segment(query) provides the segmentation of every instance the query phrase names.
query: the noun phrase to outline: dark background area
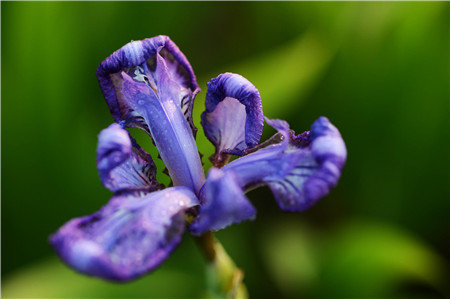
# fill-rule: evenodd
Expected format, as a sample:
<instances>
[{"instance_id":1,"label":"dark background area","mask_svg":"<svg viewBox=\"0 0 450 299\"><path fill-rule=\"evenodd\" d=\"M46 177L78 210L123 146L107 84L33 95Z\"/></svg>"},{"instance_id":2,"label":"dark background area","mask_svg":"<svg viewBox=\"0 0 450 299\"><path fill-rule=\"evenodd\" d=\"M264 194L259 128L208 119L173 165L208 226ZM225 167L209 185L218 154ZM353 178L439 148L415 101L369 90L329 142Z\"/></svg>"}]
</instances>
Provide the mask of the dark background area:
<instances>
[{"instance_id":1,"label":"dark background area","mask_svg":"<svg viewBox=\"0 0 450 299\"><path fill-rule=\"evenodd\" d=\"M239 73L251 81L260 91L266 117L286 119L297 133L309 130L311 123L321 115L327 116L341 131L348 149L348 160L338 187L311 209L301 214L286 214L278 209L269 189L261 188L247 194L259 211L255 221L233 226L216 234L230 255L245 272L245 280L252 298L445 298L449 295L449 200L449 2L344 2L338 3L318 2L216 2L1 2L2 194L2 289L4 298L118 298L205 297L205 262L188 233L177 251L156 271L135 282L117 285L78 275L59 262L48 243L48 236L71 218L94 213L112 196L100 183L95 166L96 135L113 121L99 88L95 74L99 62L128 42L161 34L169 35L191 62L203 92L196 97L194 121L199 129L197 141L207 169L210 165L207 158L214 150L203 135L199 117L204 108L207 81L225 71ZM133 131L141 144L156 159L156 151L142 133ZM266 125L263 140L275 132ZM163 174L158 174L161 181L168 183Z\"/></svg>"}]
</instances>

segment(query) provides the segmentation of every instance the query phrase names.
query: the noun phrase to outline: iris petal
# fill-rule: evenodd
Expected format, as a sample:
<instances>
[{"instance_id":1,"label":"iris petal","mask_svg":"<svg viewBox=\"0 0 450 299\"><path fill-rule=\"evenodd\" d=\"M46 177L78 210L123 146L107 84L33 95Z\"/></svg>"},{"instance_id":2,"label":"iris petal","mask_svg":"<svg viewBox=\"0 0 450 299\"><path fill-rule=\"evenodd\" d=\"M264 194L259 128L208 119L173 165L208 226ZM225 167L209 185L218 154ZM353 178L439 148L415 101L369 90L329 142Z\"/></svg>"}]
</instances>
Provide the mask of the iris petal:
<instances>
[{"instance_id":1,"label":"iris petal","mask_svg":"<svg viewBox=\"0 0 450 299\"><path fill-rule=\"evenodd\" d=\"M246 79L239 75L231 73L224 73L213 79L208 83L208 89L205 102L206 109L203 113L201 123L207 137L216 147L216 153L211 158L215 165L221 166L220 160L227 154L243 155L245 150L254 146L259 142L262 133L263 125L263 117L261 99L258 90Z\"/></svg>"},{"instance_id":2,"label":"iris petal","mask_svg":"<svg viewBox=\"0 0 450 299\"><path fill-rule=\"evenodd\" d=\"M185 210L198 204L198 200L193 192L185 187L174 187L151 193L144 197L124 196L113 197L110 202L99 211L89 216L82 217L71 220L58 230L49 240L63 261L78 271L85 274L99 277L110 280L121 281L129 280L140 276L154 269L165 260L180 242L185 228Z\"/></svg>"},{"instance_id":3,"label":"iris petal","mask_svg":"<svg viewBox=\"0 0 450 299\"><path fill-rule=\"evenodd\" d=\"M194 234L199 234L209 230L216 230L224 227L253 217L255 213L253 208L244 195L244 191L261 185L268 185L272 191L281 209L287 211L303 211L327 194L337 183L346 159L346 148L339 131L325 117L321 117L312 124L311 131L298 135L289 130L289 126L285 121L265 119L268 123L279 131L267 146L259 148L254 152L235 160L209 175L205 184L205 191L210 186L209 192L201 192L201 199L202 205L199 209L199 214L195 222L189 227ZM277 140L281 142L272 143Z\"/></svg>"},{"instance_id":4,"label":"iris petal","mask_svg":"<svg viewBox=\"0 0 450 299\"><path fill-rule=\"evenodd\" d=\"M202 189L200 196L201 200L201 205L199 209L199 214L189 228L192 233L198 235L209 230L217 230L222 229L234 223L238 223L245 220L254 218L256 211L252 204L248 200L245 196L241 186L232 171L226 172L216 168L211 168L209 172L205 185Z\"/></svg>"},{"instance_id":5,"label":"iris petal","mask_svg":"<svg viewBox=\"0 0 450 299\"><path fill-rule=\"evenodd\" d=\"M169 71L169 76L182 87L190 91L189 96L178 98L172 100L179 100L185 114L191 125L195 129L192 123L192 107L195 96L200 90L197 83L195 75L187 59L175 44L171 41L169 37L162 35L140 41L133 41L127 44L112 54L100 64L97 70L97 75L100 85L112 114L117 123L126 119L128 126L140 116L136 115L129 116L134 112L129 109L129 104L116 91L117 80L121 81L120 76L113 76L113 74L119 74L123 71L127 72L138 81L152 83L157 83L151 80L152 78L142 72L144 65L154 66L155 55L158 53L162 56ZM135 125L142 128L143 124L139 124L139 119Z\"/></svg>"},{"instance_id":6,"label":"iris petal","mask_svg":"<svg viewBox=\"0 0 450 299\"><path fill-rule=\"evenodd\" d=\"M185 57L172 41L167 36L159 36L153 38L129 43L113 54L100 64L97 73L102 90L115 120L119 122L123 121L127 127L138 127L147 131L152 137L175 185L187 186L195 191L199 190L204 181L204 174L194 137L196 130L192 123L192 110L194 98L199 89L191 67Z\"/></svg>"},{"instance_id":7,"label":"iris petal","mask_svg":"<svg viewBox=\"0 0 450 299\"><path fill-rule=\"evenodd\" d=\"M272 190L281 208L287 211L303 211L312 205L320 198L326 195L337 183L347 156L345 145L339 132L326 117L321 117L311 125L311 132L306 132L297 136L293 135L286 122L278 120L267 120L269 124L273 126L283 134L284 140L279 144L271 145L232 162L224 167L225 171L232 170L238 175L242 184L248 187L260 184L267 184Z\"/></svg>"},{"instance_id":8,"label":"iris petal","mask_svg":"<svg viewBox=\"0 0 450 299\"><path fill-rule=\"evenodd\" d=\"M268 146L232 162L224 167L224 171L234 170L243 186L250 187L262 184L267 184L273 192L279 205L283 210L292 211L303 211L327 194L337 183L346 159L346 148L340 133L333 124L325 117L321 117L311 126L311 131L296 136L290 131L287 123L279 120L267 120L269 124L276 128L283 136L281 143Z\"/></svg>"},{"instance_id":9,"label":"iris petal","mask_svg":"<svg viewBox=\"0 0 450 299\"><path fill-rule=\"evenodd\" d=\"M99 137L97 151L97 166L103 185L108 189L114 192L129 192L133 191L150 192L161 188L156 179L156 167L150 155L143 150L129 135L129 133L118 124L113 124L100 132Z\"/></svg>"}]
</instances>

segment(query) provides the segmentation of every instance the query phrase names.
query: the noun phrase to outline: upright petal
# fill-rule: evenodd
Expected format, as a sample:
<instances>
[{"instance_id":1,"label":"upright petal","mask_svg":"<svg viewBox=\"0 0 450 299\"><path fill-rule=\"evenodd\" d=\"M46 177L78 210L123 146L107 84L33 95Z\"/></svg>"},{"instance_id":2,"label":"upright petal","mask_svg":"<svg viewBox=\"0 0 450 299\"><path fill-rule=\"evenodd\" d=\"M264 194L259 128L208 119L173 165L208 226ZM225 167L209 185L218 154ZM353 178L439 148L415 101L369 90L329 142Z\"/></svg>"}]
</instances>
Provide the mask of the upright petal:
<instances>
[{"instance_id":1,"label":"upright petal","mask_svg":"<svg viewBox=\"0 0 450 299\"><path fill-rule=\"evenodd\" d=\"M113 124L99 133L97 152L97 166L103 185L108 189L114 192L129 192L133 191L150 192L161 188L156 179L156 167L150 155L143 150L129 135L129 133L118 124Z\"/></svg>"},{"instance_id":2,"label":"upright petal","mask_svg":"<svg viewBox=\"0 0 450 299\"><path fill-rule=\"evenodd\" d=\"M216 168L211 168L209 172L205 185L202 189L200 196L201 204L199 214L190 227L190 231L197 235L209 230L217 230L222 229L231 224L254 218L256 211L253 206L245 196L241 186L232 171L226 172Z\"/></svg>"},{"instance_id":3,"label":"upright petal","mask_svg":"<svg viewBox=\"0 0 450 299\"><path fill-rule=\"evenodd\" d=\"M153 38L131 42L114 53L99 65L97 73L101 87L114 118L118 122L124 121L125 125L129 127L138 127L147 131L152 137L175 185L182 185L198 191L204 182L204 174L194 137L196 130L192 123L192 109L195 96L199 90L192 68L186 58L172 41L166 36L158 36Z\"/></svg>"},{"instance_id":4,"label":"upright petal","mask_svg":"<svg viewBox=\"0 0 450 299\"><path fill-rule=\"evenodd\" d=\"M337 183L346 159L346 148L339 131L325 117L321 117L312 124L311 131L295 136L285 121L277 120L265 120L279 131L276 138L271 139L267 146L261 147L254 152L237 159L226 165L220 171L221 180L217 179L218 174L209 175L205 184L205 188L211 185L216 186L215 190L227 190L212 192L201 192L202 205L199 209L199 214L195 222L189 227L194 234L199 234L209 230L216 230L224 227L253 217L254 213L248 212L250 204L244 195L244 191L261 185L268 185L272 191L281 209L287 211L303 211L327 194ZM235 210L243 207L240 214L236 214ZM277 140L282 140L278 143L272 143Z\"/></svg>"},{"instance_id":5,"label":"upright petal","mask_svg":"<svg viewBox=\"0 0 450 299\"><path fill-rule=\"evenodd\" d=\"M76 270L82 273L110 280L123 281L136 278L154 269L162 263L179 244L185 228L185 210L198 204L198 200L193 192L185 187L175 187L151 193L144 197L122 196L112 198L110 202L99 211L91 215L71 220L58 230L49 240L63 261Z\"/></svg>"},{"instance_id":6,"label":"upright petal","mask_svg":"<svg viewBox=\"0 0 450 299\"><path fill-rule=\"evenodd\" d=\"M156 54L160 54L164 61L170 76L182 89L183 96L173 99L174 101L178 100L186 116L193 128L192 119L192 109L195 96L200 90L197 83L195 75L187 59L175 44L171 41L169 37L162 35L140 41L133 41L127 44L115 52L99 65L97 72L98 79L103 92L114 119L118 122L127 120L127 126L134 122L135 126L145 127L145 124L136 119L140 117L139 112L135 113L129 109L131 104L119 94L117 94L114 79L121 81L120 75L123 71L127 73L137 81L147 83L156 89L157 82L152 77L144 73L143 65L147 64L154 72L156 56ZM119 76L113 76L116 72Z\"/></svg>"},{"instance_id":7,"label":"upright petal","mask_svg":"<svg viewBox=\"0 0 450 299\"><path fill-rule=\"evenodd\" d=\"M221 166L219 161L228 154L243 155L245 150L258 144L262 133L263 125L263 117L261 100L259 92L248 80L238 74L228 73L224 73L213 79L208 83L208 89L205 103L206 109L203 113L201 123L204 129L206 137L216 146L216 153L211 158L215 165Z\"/></svg>"}]
</instances>

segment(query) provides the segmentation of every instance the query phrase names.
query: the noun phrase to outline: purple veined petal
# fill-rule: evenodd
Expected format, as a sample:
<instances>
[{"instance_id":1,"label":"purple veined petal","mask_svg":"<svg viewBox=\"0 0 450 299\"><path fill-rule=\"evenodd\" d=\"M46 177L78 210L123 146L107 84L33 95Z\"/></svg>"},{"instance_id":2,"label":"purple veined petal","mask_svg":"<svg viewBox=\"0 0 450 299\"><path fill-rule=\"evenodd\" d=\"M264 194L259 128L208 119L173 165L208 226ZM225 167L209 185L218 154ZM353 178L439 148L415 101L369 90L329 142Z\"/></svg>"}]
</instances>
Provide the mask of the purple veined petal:
<instances>
[{"instance_id":1,"label":"purple veined petal","mask_svg":"<svg viewBox=\"0 0 450 299\"><path fill-rule=\"evenodd\" d=\"M204 174L194 137L195 129L192 123L192 109L195 96L199 91L195 76L189 63L186 58L172 41L166 36L158 36L153 38L131 42L115 52L98 66L97 74L101 87L111 112L117 122L124 121L127 127L136 127L146 130L152 137L175 185L186 186L198 192L204 181Z\"/></svg>"},{"instance_id":2,"label":"purple veined petal","mask_svg":"<svg viewBox=\"0 0 450 299\"><path fill-rule=\"evenodd\" d=\"M310 133L306 132L297 136L293 136L286 122L278 120L265 120L282 133L283 139L281 143L270 145L246 156L239 158L223 167L223 172L233 171L240 185L246 188L267 184L274 194L280 207L286 211L303 211L327 194L337 183L346 159L347 152L344 142L337 128L325 117L321 117L313 123Z\"/></svg>"},{"instance_id":3,"label":"purple veined petal","mask_svg":"<svg viewBox=\"0 0 450 299\"><path fill-rule=\"evenodd\" d=\"M245 150L258 144L262 133L263 125L263 116L261 100L259 92L248 80L238 74L228 73L224 73L213 79L208 83L208 89L205 102L206 109L202 114L201 123L204 129L206 137L213 143L216 148L216 154L210 158L217 165L221 166L219 161L227 154L243 155Z\"/></svg>"},{"instance_id":4,"label":"purple veined petal","mask_svg":"<svg viewBox=\"0 0 450 299\"><path fill-rule=\"evenodd\" d=\"M173 187L151 193L143 197L135 197L130 195L113 197L110 202L99 211L91 215L73 219L60 228L55 234L50 237L50 241L60 258L71 267L80 272L89 275L116 281L124 281L136 278L158 267L171 253L179 244L185 229L185 210L199 204L194 192L185 187Z\"/></svg>"},{"instance_id":5,"label":"purple veined petal","mask_svg":"<svg viewBox=\"0 0 450 299\"><path fill-rule=\"evenodd\" d=\"M156 179L156 167L150 155L143 150L129 135L129 133L118 124L113 124L101 131L98 138L97 157L97 166L102 183L108 189L114 192L129 192L133 191L148 192L154 191L161 188Z\"/></svg>"},{"instance_id":6,"label":"purple veined petal","mask_svg":"<svg viewBox=\"0 0 450 299\"><path fill-rule=\"evenodd\" d=\"M195 96L200 90L193 70L187 59L172 40L167 36L160 35L155 37L139 41L133 41L127 44L112 54L100 64L97 70L97 74L101 88L104 94L109 107L114 118L118 123L127 119L127 125L134 124L139 127L146 126L134 118L139 116L128 109L129 103L124 102L120 95L117 94L114 79L121 80L120 76L115 78L111 75L124 71L128 73L138 81L142 82L146 82L156 88L157 82L147 75L143 73L142 65L154 66L155 55L158 53L162 56L171 78L183 88L185 93L182 98L177 98L180 102L182 109L193 128L195 129L192 123L192 109Z\"/></svg>"},{"instance_id":7,"label":"purple veined petal","mask_svg":"<svg viewBox=\"0 0 450 299\"><path fill-rule=\"evenodd\" d=\"M238 223L242 221L255 218L256 210L245 196L241 185L240 186L236 177L232 171L226 172L216 168L211 168L204 186L200 194L201 201L201 205L199 209L199 214L189 228L193 234L198 235L211 230L219 230L234 223Z\"/></svg>"}]
</instances>

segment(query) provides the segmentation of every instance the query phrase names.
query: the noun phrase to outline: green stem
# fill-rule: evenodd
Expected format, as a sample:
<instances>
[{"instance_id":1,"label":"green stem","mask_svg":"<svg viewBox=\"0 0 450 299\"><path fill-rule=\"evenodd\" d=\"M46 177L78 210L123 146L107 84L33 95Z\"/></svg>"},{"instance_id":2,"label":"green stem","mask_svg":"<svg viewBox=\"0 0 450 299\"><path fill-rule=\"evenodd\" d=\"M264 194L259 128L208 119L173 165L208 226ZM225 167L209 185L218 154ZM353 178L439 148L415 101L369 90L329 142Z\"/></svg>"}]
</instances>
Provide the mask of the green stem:
<instances>
[{"instance_id":1,"label":"green stem","mask_svg":"<svg viewBox=\"0 0 450 299\"><path fill-rule=\"evenodd\" d=\"M219 242L214 236L212 232L208 232L199 237L195 237L196 243L202 251L208 263L207 269L208 279L208 284L213 295L217 298L243 299L248 298L247 290L243 282L244 274L242 270L238 268Z\"/></svg>"}]
</instances>

